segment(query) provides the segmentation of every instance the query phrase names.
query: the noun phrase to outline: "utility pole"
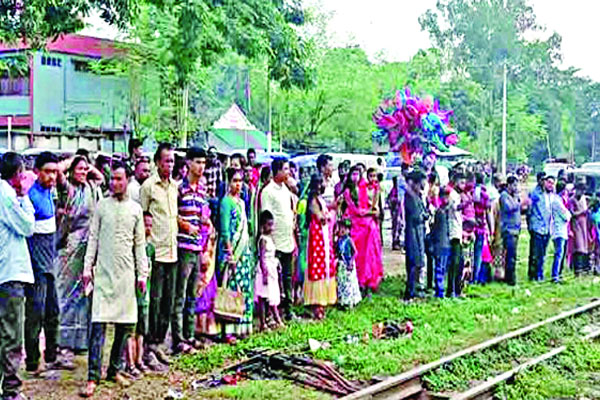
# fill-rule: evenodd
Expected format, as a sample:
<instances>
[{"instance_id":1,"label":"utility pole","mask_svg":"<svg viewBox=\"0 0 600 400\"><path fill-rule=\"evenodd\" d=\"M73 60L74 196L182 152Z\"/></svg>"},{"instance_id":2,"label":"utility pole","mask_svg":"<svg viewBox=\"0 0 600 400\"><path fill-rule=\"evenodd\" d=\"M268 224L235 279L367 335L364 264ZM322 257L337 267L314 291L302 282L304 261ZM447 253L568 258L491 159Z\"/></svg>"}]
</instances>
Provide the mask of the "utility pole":
<instances>
[{"instance_id":1,"label":"utility pole","mask_svg":"<svg viewBox=\"0 0 600 400\"><path fill-rule=\"evenodd\" d=\"M507 70L506 61L504 62L503 83L503 104L502 127L502 174L506 177L507 171Z\"/></svg>"},{"instance_id":2,"label":"utility pole","mask_svg":"<svg viewBox=\"0 0 600 400\"><path fill-rule=\"evenodd\" d=\"M508 49L507 47L504 61L503 76L503 105L502 128L502 173L505 177L507 173L507 131L506 133L507 125L507 84L507 67ZM504 9L507 13L507 0L504 0Z\"/></svg>"}]
</instances>

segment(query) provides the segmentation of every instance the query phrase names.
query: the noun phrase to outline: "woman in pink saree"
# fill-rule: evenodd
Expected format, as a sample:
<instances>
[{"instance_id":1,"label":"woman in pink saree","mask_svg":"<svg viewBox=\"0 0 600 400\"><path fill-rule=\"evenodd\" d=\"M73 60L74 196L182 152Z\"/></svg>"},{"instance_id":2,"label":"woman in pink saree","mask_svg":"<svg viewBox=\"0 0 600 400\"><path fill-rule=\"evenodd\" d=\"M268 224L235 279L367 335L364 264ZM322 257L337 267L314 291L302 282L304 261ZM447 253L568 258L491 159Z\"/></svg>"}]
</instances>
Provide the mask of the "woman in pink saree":
<instances>
[{"instance_id":1,"label":"woman in pink saree","mask_svg":"<svg viewBox=\"0 0 600 400\"><path fill-rule=\"evenodd\" d=\"M353 167L350 172L344 190L344 210L345 218L349 218L352 222L351 236L357 248L356 267L359 283L366 296L369 297L371 292L377 290L383 277L382 246L380 232L378 222L378 211L371 207L361 207L361 204L369 204L368 199L360 199L360 191L358 186L360 181L360 172L357 167Z\"/></svg>"}]
</instances>

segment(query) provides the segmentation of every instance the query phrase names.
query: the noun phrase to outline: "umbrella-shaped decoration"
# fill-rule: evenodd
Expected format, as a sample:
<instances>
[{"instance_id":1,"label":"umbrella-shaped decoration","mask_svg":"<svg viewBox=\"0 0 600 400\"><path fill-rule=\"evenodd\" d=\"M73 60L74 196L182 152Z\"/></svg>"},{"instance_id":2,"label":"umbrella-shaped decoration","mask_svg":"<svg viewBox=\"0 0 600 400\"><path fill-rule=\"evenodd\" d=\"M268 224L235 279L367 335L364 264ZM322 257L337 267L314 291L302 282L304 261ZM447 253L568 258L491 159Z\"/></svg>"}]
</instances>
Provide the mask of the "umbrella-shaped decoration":
<instances>
[{"instance_id":1,"label":"umbrella-shaped decoration","mask_svg":"<svg viewBox=\"0 0 600 400\"><path fill-rule=\"evenodd\" d=\"M448 146L457 145L458 137L450 125L450 121L453 111L440 109L438 100L434 100L430 95L422 98L412 95L410 89L406 87L405 91L396 91L394 98L385 98L373 115L373 120L379 130L373 133L373 138L378 141L388 140L391 152L400 153L405 163L413 164L414 154L421 154L429 152L433 146L441 151L449 151Z\"/></svg>"}]
</instances>

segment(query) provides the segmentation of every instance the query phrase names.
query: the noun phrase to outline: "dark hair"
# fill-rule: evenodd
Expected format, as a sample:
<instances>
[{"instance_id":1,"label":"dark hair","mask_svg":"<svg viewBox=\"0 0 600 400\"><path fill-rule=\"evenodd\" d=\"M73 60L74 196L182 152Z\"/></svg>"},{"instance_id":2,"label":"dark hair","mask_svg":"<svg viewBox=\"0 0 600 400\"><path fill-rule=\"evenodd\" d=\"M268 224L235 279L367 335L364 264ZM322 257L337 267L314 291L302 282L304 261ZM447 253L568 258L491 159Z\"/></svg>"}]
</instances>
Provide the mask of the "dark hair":
<instances>
[{"instance_id":1,"label":"dark hair","mask_svg":"<svg viewBox=\"0 0 600 400\"><path fill-rule=\"evenodd\" d=\"M242 168L245 167L246 163L246 160L244 156L240 153L234 153L230 158L231 160L235 159L239 159L240 161L240 165Z\"/></svg>"},{"instance_id":2,"label":"dark hair","mask_svg":"<svg viewBox=\"0 0 600 400\"><path fill-rule=\"evenodd\" d=\"M367 176L374 172L376 173L377 172L376 168L372 167L371 167L367 169Z\"/></svg>"},{"instance_id":3,"label":"dark hair","mask_svg":"<svg viewBox=\"0 0 600 400\"><path fill-rule=\"evenodd\" d=\"M517 182L518 182L518 180L516 176L511 175L511 176L508 177L506 181L507 185L511 185Z\"/></svg>"},{"instance_id":4,"label":"dark hair","mask_svg":"<svg viewBox=\"0 0 600 400\"><path fill-rule=\"evenodd\" d=\"M290 170L292 168L297 168L297 164L296 163L292 161L288 161L289 166Z\"/></svg>"},{"instance_id":5,"label":"dark hair","mask_svg":"<svg viewBox=\"0 0 600 400\"><path fill-rule=\"evenodd\" d=\"M160 142L158 146L156 151L154 155L154 160L155 164L159 164L158 163L161 159L163 151L168 150L168 151L172 151L173 149L172 145L170 143L166 142Z\"/></svg>"},{"instance_id":6,"label":"dark hair","mask_svg":"<svg viewBox=\"0 0 600 400\"><path fill-rule=\"evenodd\" d=\"M253 148L249 148L247 151L247 152L248 159L250 154L255 154L256 156L256 150Z\"/></svg>"},{"instance_id":7,"label":"dark hair","mask_svg":"<svg viewBox=\"0 0 600 400\"><path fill-rule=\"evenodd\" d=\"M546 173L544 172L538 172L536 175L536 179L538 182L542 180L546 177Z\"/></svg>"},{"instance_id":8,"label":"dark hair","mask_svg":"<svg viewBox=\"0 0 600 400\"><path fill-rule=\"evenodd\" d=\"M48 151L43 151L45 152L40 153L37 157L34 164L34 168L40 170L47 164L50 163L58 163L58 157L54 154Z\"/></svg>"},{"instance_id":9,"label":"dark hair","mask_svg":"<svg viewBox=\"0 0 600 400\"><path fill-rule=\"evenodd\" d=\"M452 181L456 183L457 182L460 180L465 179L466 179L465 175L463 173L459 172L455 172L452 177Z\"/></svg>"},{"instance_id":10,"label":"dark hair","mask_svg":"<svg viewBox=\"0 0 600 400\"><path fill-rule=\"evenodd\" d=\"M187 166L185 159L177 155L175 157L174 169L173 167L172 175L173 179L181 179L183 178L182 174L182 170Z\"/></svg>"},{"instance_id":11,"label":"dark hair","mask_svg":"<svg viewBox=\"0 0 600 400\"><path fill-rule=\"evenodd\" d=\"M359 171L358 165L355 165L350 168L344 184L343 192L349 190L352 199L358 207L358 189L356 185L352 180L352 175L355 171ZM344 203L342 206L342 210L344 213L347 206L344 201Z\"/></svg>"},{"instance_id":12,"label":"dark hair","mask_svg":"<svg viewBox=\"0 0 600 400\"><path fill-rule=\"evenodd\" d=\"M306 227L310 227L311 216L312 218L311 206L312 200L320 195L320 189L323 182L323 176L320 174L313 174L310 181L308 194L306 214L306 219L305 221Z\"/></svg>"},{"instance_id":13,"label":"dark hair","mask_svg":"<svg viewBox=\"0 0 600 400\"><path fill-rule=\"evenodd\" d=\"M186 153L186 159L189 160L193 160L197 158L206 158L207 155L204 149L197 147L190 147Z\"/></svg>"},{"instance_id":14,"label":"dark hair","mask_svg":"<svg viewBox=\"0 0 600 400\"><path fill-rule=\"evenodd\" d=\"M409 181L416 182L420 182L426 179L426 177L425 173L420 170L417 169L408 174L407 179Z\"/></svg>"},{"instance_id":15,"label":"dark hair","mask_svg":"<svg viewBox=\"0 0 600 400\"><path fill-rule=\"evenodd\" d=\"M476 183L477 184L479 185L484 183L484 176L481 172L477 172L475 175L475 179Z\"/></svg>"},{"instance_id":16,"label":"dark hair","mask_svg":"<svg viewBox=\"0 0 600 400\"><path fill-rule=\"evenodd\" d=\"M268 210L265 210L260 213L259 222L259 223L261 227L263 226L270 221L274 220L274 217L272 213Z\"/></svg>"},{"instance_id":17,"label":"dark hair","mask_svg":"<svg viewBox=\"0 0 600 400\"><path fill-rule=\"evenodd\" d=\"M1 178L5 180L12 179L23 167L23 161L22 157L18 154L14 152L7 152L2 156L0 164L0 172Z\"/></svg>"},{"instance_id":18,"label":"dark hair","mask_svg":"<svg viewBox=\"0 0 600 400\"><path fill-rule=\"evenodd\" d=\"M271 169L273 176L277 175L279 171L283 169L284 164L288 162L287 159L283 158L277 158L272 161L271 165Z\"/></svg>"},{"instance_id":19,"label":"dark hair","mask_svg":"<svg viewBox=\"0 0 600 400\"><path fill-rule=\"evenodd\" d=\"M320 171L327 163L333 160L332 156L331 156L327 154L320 154L317 159L316 162L317 169Z\"/></svg>"},{"instance_id":20,"label":"dark hair","mask_svg":"<svg viewBox=\"0 0 600 400\"><path fill-rule=\"evenodd\" d=\"M561 193L566 187L566 183L565 181L561 179L560 181L559 179L556 185L556 193Z\"/></svg>"},{"instance_id":21,"label":"dark hair","mask_svg":"<svg viewBox=\"0 0 600 400\"><path fill-rule=\"evenodd\" d=\"M149 157L145 156L141 156L143 157L138 158L135 163L134 168L135 168L139 167L137 166L143 163L150 163L150 161Z\"/></svg>"},{"instance_id":22,"label":"dark hair","mask_svg":"<svg viewBox=\"0 0 600 400\"><path fill-rule=\"evenodd\" d=\"M133 155L135 149L142 146L143 144L141 140L136 138L133 138L129 140L128 147L128 151L130 156Z\"/></svg>"},{"instance_id":23,"label":"dark hair","mask_svg":"<svg viewBox=\"0 0 600 400\"><path fill-rule=\"evenodd\" d=\"M81 156L85 157L88 163L90 162L90 153L87 149L81 148L75 152L76 157L77 156Z\"/></svg>"},{"instance_id":24,"label":"dark hair","mask_svg":"<svg viewBox=\"0 0 600 400\"><path fill-rule=\"evenodd\" d=\"M243 173L239 170L234 168L229 167L231 168L227 168L226 172L227 182L230 183L236 173L242 174Z\"/></svg>"},{"instance_id":25,"label":"dark hair","mask_svg":"<svg viewBox=\"0 0 600 400\"><path fill-rule=\"evenodd\" d=\"M434 184L435 182L439 180L439 177L436 171L432 171L429 175L428 177L428 181L430 184Z\"/></svg>"},{"instance_id":26,"label":"dark hair","mask_svg":"<svg viewBox=\"0 0 600 400\"><path fill-rule=\"evenodd\" d=\"M260 173L260 179L261 181L265 181L270 177L271 173L271 168L268 166L263 166Z\"/></svg>"},{"instance_id":27,"label":"dark hair","mask_svg":"<svg viewBox=\"0 0 600 400\"><path fill-rule=\"evenodd\" d=\"M383 163L383 159L380 157L378 157L377 160L376 159L378 165L382 165Z\"/></svg>"},{"instance_id":28,"label":"dark hair","mask_svg":"<svg viewBox=\"0 0 600 400\"><path fill-rule=\"evenodd\" d=\"M124 169L127 178L128 176L128 179L131 175L131 172L128 167L126 163L120 160L113 160L111 167L111 168L113 172L119 169Z\"/></svg>"},{"instance_id":29,"label":"dark hair","mask_svg":"<svg viewBox=\"0 0 600 400\"><path fill-rule=\"evenodd\" d=\"M347 219L343 219L340 224L341 226L346 228L351 229L352 225L352 223L350 219L346 218Z\"/></svg>"},{"instance_id":30,"label":"dark hair","mask_svg":"<svg viewBox=\"0 0 600 400\"><path fill-rule=\"evenodd\" d=\"M152 213L151 215L150 211L144 211L143 214L144 217L151 217L152 219Z\"/></svg>"}]
</instances>

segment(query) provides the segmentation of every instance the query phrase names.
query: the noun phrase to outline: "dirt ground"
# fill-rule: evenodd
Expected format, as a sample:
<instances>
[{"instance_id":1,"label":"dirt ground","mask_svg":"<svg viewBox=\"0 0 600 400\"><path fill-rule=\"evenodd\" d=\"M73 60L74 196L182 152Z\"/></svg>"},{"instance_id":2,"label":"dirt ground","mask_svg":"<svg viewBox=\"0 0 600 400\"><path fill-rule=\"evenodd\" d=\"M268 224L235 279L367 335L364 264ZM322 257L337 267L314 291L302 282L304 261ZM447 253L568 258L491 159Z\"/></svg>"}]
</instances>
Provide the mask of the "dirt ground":
<instances>
[{"instance_id":1,"label":"dirt ground","mask_svg":"<svg viewBox=\"0 0 600 400\"><path fill-rule=\"evenodd\" d=\"M51 400L69 400L80 399L79 393L85 385L87 377L87 354L75 357L76 370L72 371L55 371L44 373L39 377L32 377L23 369L20 374L24 382L24 393L32 399ZM167 374L148 374L128 388L123 389L114 384L102 382L94 399L105 400L145 400L166 399L170 388L175 389L188 388L195 377L175 371ZM389 248L384 250L384 267L387 276L403 274L404 259L403 254L397 251L392 252ZM109 326L104 352L103 363L105 369L108 361L113 332Z\"/></svg>"}]
</instances>

